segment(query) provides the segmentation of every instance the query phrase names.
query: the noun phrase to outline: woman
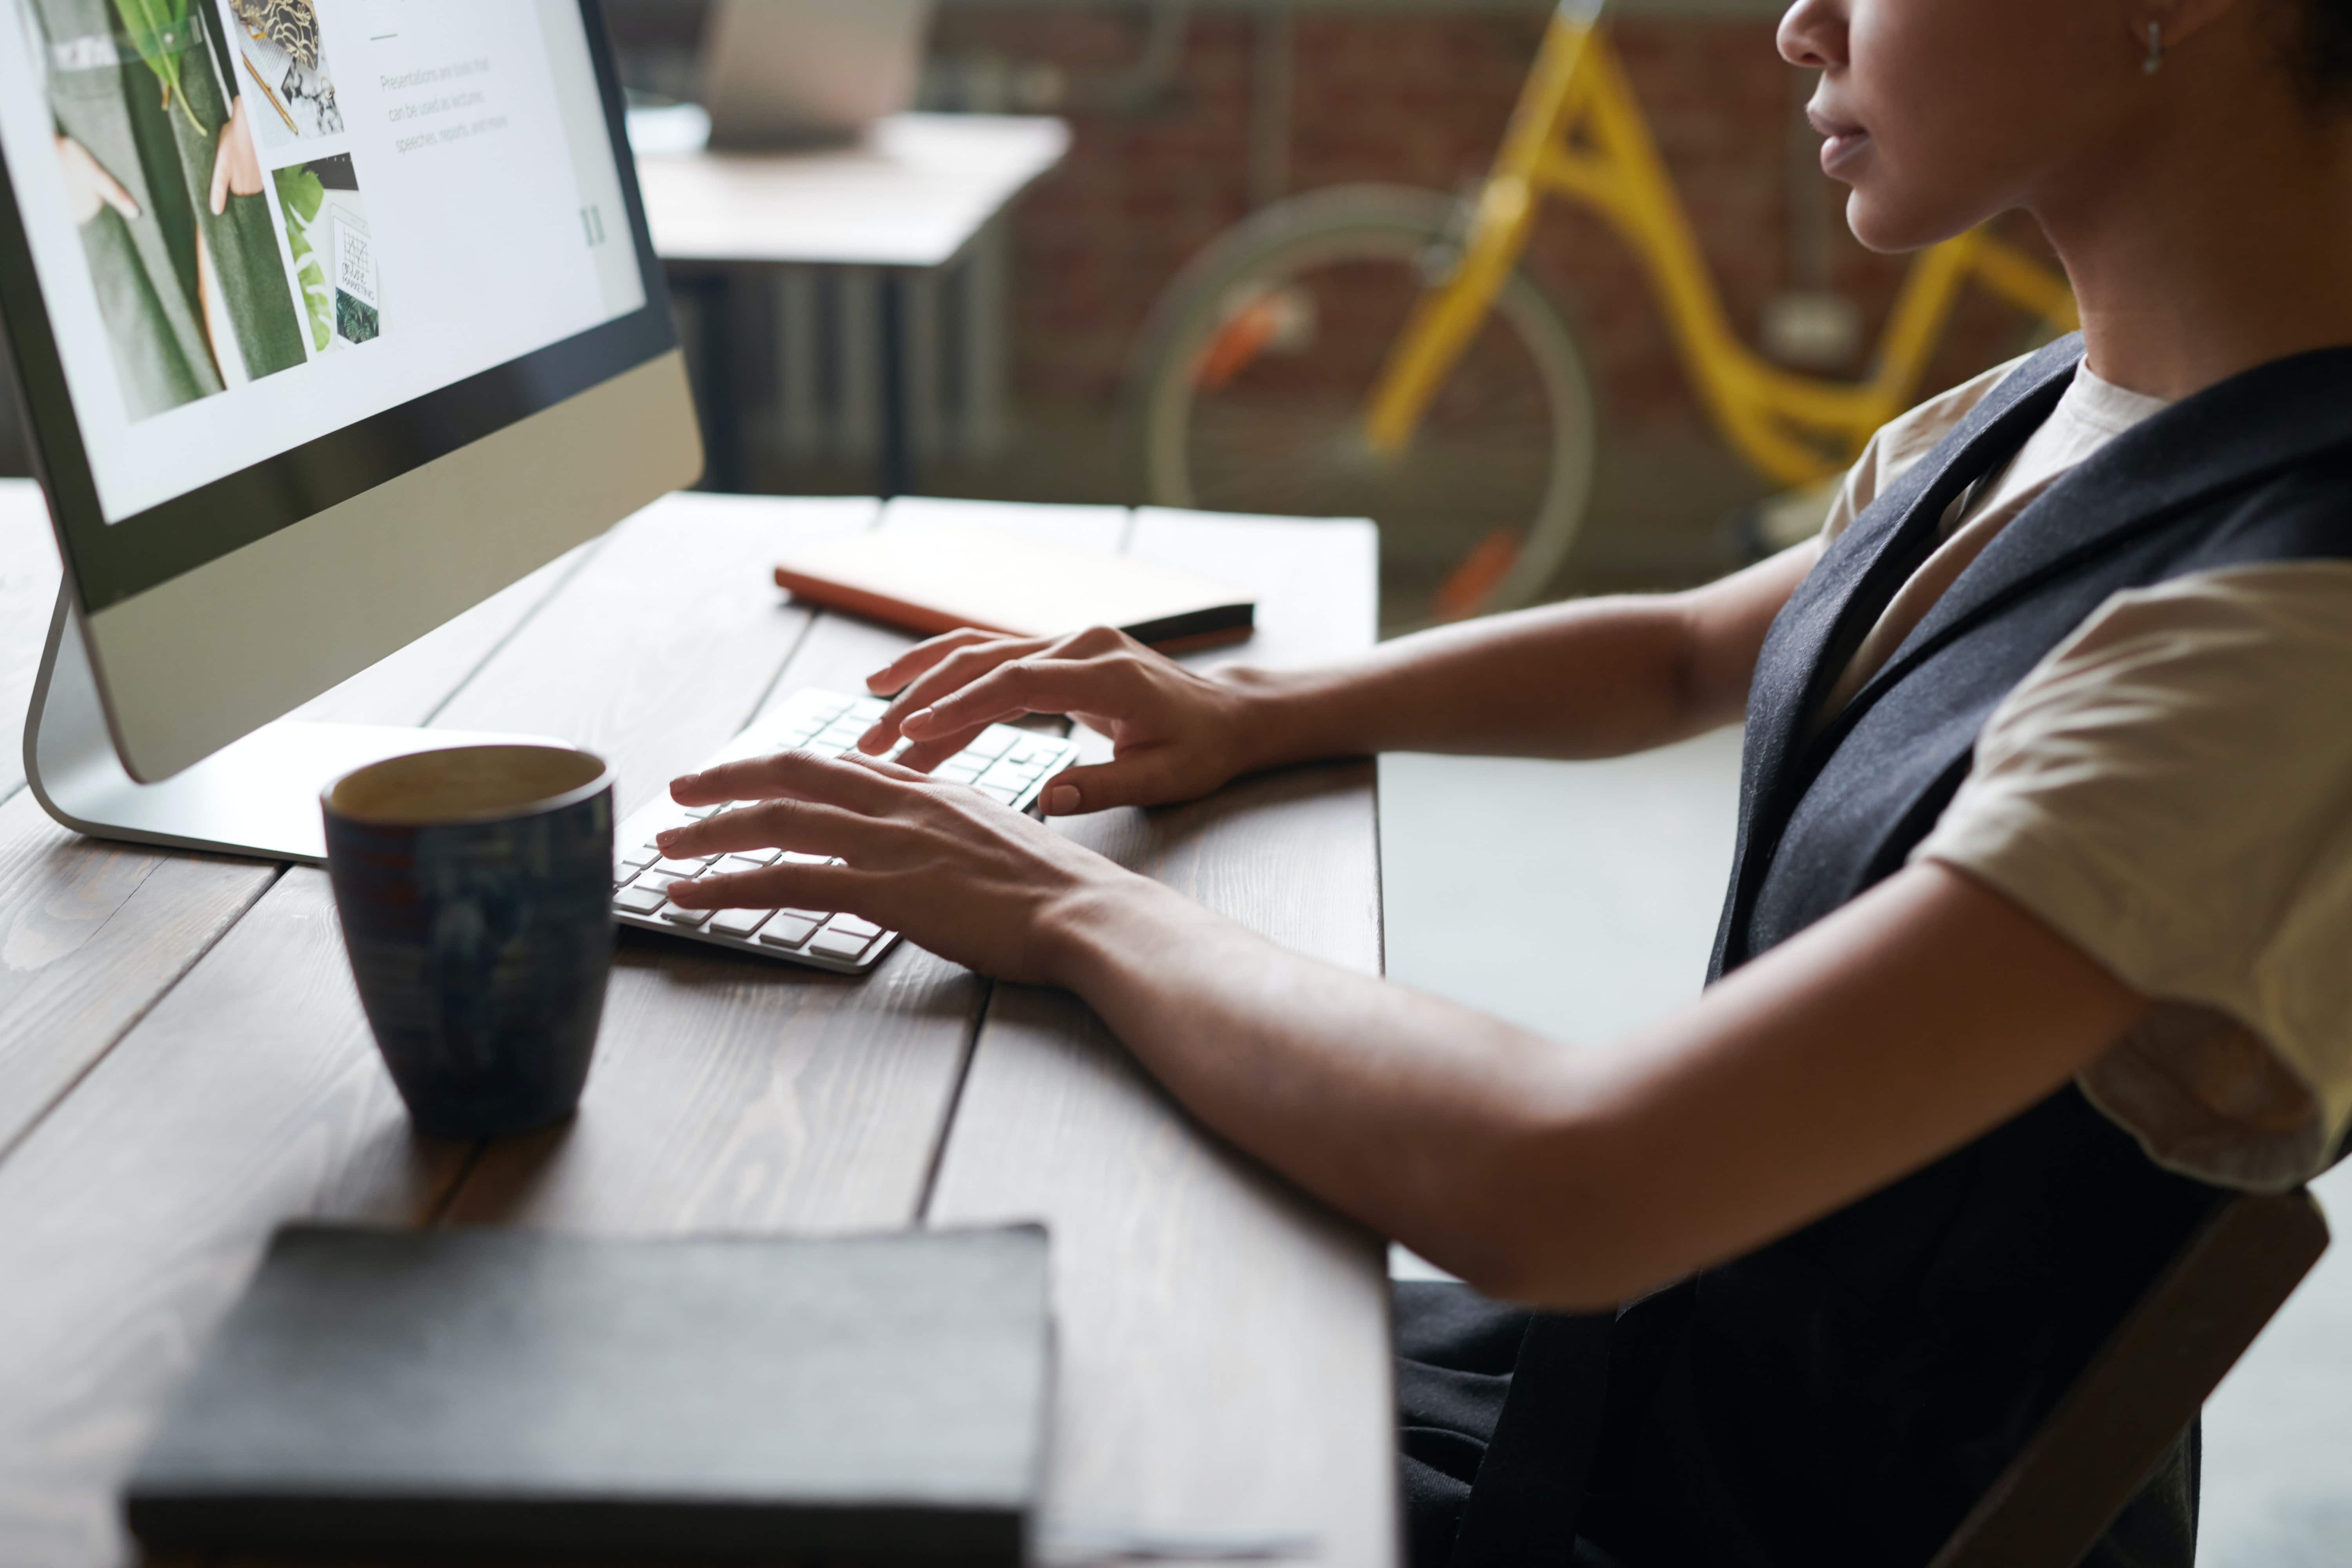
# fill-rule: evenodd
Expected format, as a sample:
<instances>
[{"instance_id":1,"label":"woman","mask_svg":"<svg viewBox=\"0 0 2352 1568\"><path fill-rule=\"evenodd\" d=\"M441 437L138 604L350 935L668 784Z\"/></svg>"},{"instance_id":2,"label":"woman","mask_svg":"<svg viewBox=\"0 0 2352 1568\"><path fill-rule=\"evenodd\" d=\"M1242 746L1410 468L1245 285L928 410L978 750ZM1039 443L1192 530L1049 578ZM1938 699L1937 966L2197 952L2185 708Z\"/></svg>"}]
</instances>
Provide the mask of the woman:
<instances>
[{"instance_id":1,"label":"woman","mask_svg":"<svg viewBox=\"0 0 2352 1568\"><path fill-rule=\"evenodd\" d=\"M233 76L236 60L210 4L197 4L177 23L142 33L113 0L30 0L26 16L51 110L68 210L79 234L130 418L137 421L306 362L305 352L276 231L268 210L247 102Z\"/></svg>"},{"instance_id":2,"label":"woman","mask_svg":"<svg viewBox=\"0 0 2352 1568\"><path fill-rule=\"evenodd\" d=\"M1782 53L1823 75L1811 111L1861 240L1881 250L1920 247L2014 207L2039 219L2076 286L2084 333L1928 404L1880 434L1821 541L1692 594L1566 605L1405 639L1341 669L1194 675L1104 632L1049 646L961 634L924 644L872 680L899 695L864 747L910 738L903 766L775 756L677 781L680 802L766 801L677 831L673 853L778 845L846 858L675 888L679 903L852 909L990 973L1074 989L1202 1120L1314 1192L1498 1297L1585 1313L1529 1319L1465 1293L1400 1296L1409 1524L1416 1563L1544 1550L1633 1564L1926 1562L2222 1187L2287 1188L2323 1166L2352 1116L2352 992L2338 956L2352 887L2352 5L2344 0L1800 0L1780 26ZM1047 794L1055 813L1184 799L1253 767L1395 748L1591 757L1654 746L1734 719L1748 725L1740 842L1709 990L1681 1014L1611 1049L1567 1049L1459 1008L1292 956L922 770L988 721L1027 711L1076 713L1118 742L1115 762L1066 773ZM2109 1532L2106 1561L2181 1564L2194 1556L2194 1448L2184 1443ZM1531 1513L1488 1519L1481 1465L1499 1423L1534 1446L1489 1469L1552 1478Z\"/></svg>"}]
</instances>

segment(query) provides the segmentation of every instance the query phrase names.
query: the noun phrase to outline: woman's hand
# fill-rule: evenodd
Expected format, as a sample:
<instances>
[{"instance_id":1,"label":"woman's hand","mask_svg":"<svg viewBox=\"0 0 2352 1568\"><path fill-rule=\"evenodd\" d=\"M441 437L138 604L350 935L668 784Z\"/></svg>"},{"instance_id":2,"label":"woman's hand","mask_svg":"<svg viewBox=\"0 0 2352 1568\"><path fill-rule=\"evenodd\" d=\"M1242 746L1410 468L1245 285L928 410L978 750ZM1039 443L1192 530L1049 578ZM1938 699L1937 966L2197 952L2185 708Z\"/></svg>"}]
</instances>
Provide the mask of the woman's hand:
<instances>
[{"instance_id":1,"label":"woman's hand","mask_svg":"<svg viewBox=\"0 0 2352 1568\"><path fill-rule=\"evenodd\" d=\"M209 195L209 209L215 217L224 215L229 195L247 196L260 194L263 188L262 175L246 110L246 100L241 94L234 101L229 118L219 133Z\"/></svg>"},{"instance_id":2,"label":"woman's hand","mask_svg":"<svg viewBox=\"0 0 2352 1568\"><path fill-rule=\"evenodd\" d=\"M761 802L656 836L665 855L692 857L766 847L842 858L842 865L781 863L764 870L672 883L670 899L684 908L791 908L845 911L898 931L940 956L993 976L1032 984L1064 984L1069 938L1094 912L1120 900L1169 895L1151 883L968 787L946 784L892 763L863 758L835 760L790 752L719 766L673 782L672 797L688 806L747 799Z\"/></svg>"},{"instance_id":3,"label":"woman's hand","mask_svg":"<svg viewBox=\"0 0 2352 1568\"><path fill-rule=\"evenodd\" d=\"M899 761L924 773L957 752L988 724L1033 713L1068 715L1110 738L1114 762L1066 770L1047 785L1042 801L1048 814L1066 815L1122 805L1150 805L1195 798L1265 763L1256 738L1264 719L1248 678L1196 674L1113 628L1097 627L1059 638L1013 638L968 629L925 641L867 679L871 691L899 694L858 743L861 751L878 755L903 735L910 743Z\"/></svg>"},{"instance_id":4,"label":"woman's hand","mask_svg":"<svg viewBox=\"0 0 2352 1568\"><path fill-rule=\"evenodd\" d=\"M125 221L138 219L141 211L134 198L77 140L60 135L56 140L72 220L78 227L93 220L103 207L112 207Z\"/></svg>"}]
</instances>

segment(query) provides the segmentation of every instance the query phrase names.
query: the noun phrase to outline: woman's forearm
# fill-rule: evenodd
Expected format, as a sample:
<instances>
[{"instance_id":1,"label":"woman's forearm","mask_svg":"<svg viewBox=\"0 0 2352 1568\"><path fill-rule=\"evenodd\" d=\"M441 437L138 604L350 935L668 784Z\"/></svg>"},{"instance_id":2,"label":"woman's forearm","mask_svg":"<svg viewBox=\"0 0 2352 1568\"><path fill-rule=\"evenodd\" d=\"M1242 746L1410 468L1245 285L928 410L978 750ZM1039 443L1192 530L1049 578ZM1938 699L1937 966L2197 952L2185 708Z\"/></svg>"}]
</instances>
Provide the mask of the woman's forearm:
<instances>
[{"instance_id":1,"label":"woman's forearm","mask_svg":"<svg viewBox=\"0 0 2352 1568\"><path fill-rule=\"evenodd\" d=\"M1098 881L1050 917L1051 975L1084 997L1148 1069L1207 1125L1307 1189L1491 1294L1577 1310L1601 1307L1762 1244L1932 1161L2053 1092L2131 1026L2147 1005L2091 959L2003 897L1937 864L1913 866L1631 1038L1597 1047L1559 1044L1450 1004L1288 952L1157 885L1129 878Z\"/></svg>"},{"instance_id":2,"label":"woman's forearm","mask_svg":"<svg viewBox=\"0 0 2352 1568\"><path fill-rule=\"evenodd\" d=\"M1246 696L1244 752L1252 766L1270 766L1331 756L1408 751L1581 758L1618 755L1667 743L1738 719L1764 633L1815 557L1809 545L1693 593L1576 601L1434 630L1399 639L1346 665L1303 671L1230 670L1225 678Z\"/></svg>"},{"instance_id":3,"label":"woman's forearm","mask_svg":"<svg viewBox=\"0 0 2352 1568\"><path fill-rule=\"evenodd\" d=\"M1088 1002L1143 1066L1212 1128L1298 1184L1473 1283L1498 1284L1517 1277L1526 1251L1520 1207L1494 1201L1528 1152L1512 1130L1559 1126L1577 1081L1562 1058L1575 1052L1488 1016L1284 950L1164 888L1137 879L1064 911L1056 936L1061 980Z\"/></svg>"}]
</instances>

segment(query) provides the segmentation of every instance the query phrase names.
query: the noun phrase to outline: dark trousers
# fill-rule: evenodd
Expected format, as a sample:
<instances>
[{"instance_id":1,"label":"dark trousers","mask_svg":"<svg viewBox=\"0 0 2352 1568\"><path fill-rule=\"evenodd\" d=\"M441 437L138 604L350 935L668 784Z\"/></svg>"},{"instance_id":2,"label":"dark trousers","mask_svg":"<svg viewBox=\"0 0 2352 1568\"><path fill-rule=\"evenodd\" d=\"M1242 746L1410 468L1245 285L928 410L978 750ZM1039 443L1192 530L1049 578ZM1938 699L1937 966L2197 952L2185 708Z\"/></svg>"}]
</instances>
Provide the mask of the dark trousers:
<instances>
[{"instance_id":1,"label":"dark trousers","mask_svg":"<svg viewBox=\"0 0 2352 1568\"><path fill-rule=\"evenodd\" d=\"M1464 1287L1440 1282L1396 1282L1393 1291L1407 1562L1414 1568L1501 1564L1620 1568L1580 1530L1608 1405L1609 1318L1546 1318L1491 1302Z\"/></svg>"},{"instance_id":2,"label":"dark trousers","mask_svg":"<svg viewBox=\"0 0 2352 1568\"><path fill-rule=\"evenodd\" d=\"M1628 1378L1622 1356L1611 1384L1611 1318L1540 1315L1498 1304L1454 1283L1401 1281L1392 1285L1406 1557L1411 1568L1668 1568L1688 1555L1687 1521L1654 1517L1671 1492L1622 1469L1654 1390ZM2084 1560L2081 1568L2189 1568L2194 1563L2201 1433L2193 1423ZM1773 1561L1761 1542L1723 1541L1707 1554L1715 1564Z\"/></svg>"}]
</instances>

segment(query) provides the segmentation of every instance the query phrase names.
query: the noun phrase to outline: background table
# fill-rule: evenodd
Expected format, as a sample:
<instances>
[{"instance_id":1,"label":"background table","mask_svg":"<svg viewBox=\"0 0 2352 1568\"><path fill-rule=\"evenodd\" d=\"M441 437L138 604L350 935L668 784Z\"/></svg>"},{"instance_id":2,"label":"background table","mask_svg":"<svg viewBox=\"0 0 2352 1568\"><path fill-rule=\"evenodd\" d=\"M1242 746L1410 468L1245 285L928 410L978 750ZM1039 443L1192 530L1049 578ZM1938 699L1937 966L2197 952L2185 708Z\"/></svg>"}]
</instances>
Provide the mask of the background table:
<instances>
[{"instance_id":1,"label":"background table","mask_svg":"<svg viewBox=\"0 0 2352 1568\"><path fill-rule=\"evenodd\" d=\"M121 1561L114 1489L278 1223L300 1217L387 1225L508 1224L616 1235L709 1231L816 1232L1043 1219L1052 1226L1059 1358L1045 1556L1068 1562L1106 1542L1295 1542L1327 1564L1393 1563L1396 1506L1385 1284L1378 1243L1203 1134L1143 1079L1088 1011L1066 994L990 984L906 943L861 982L625 932L595 1067L579 1118L549 1134L481 1145L413 1136L359 1013L323 873L83 841L51 825L11 773L0 775L0 1561L17 1568ZM907 639L786 602L768 583L768 563L785 541L877 525L877 505L689 495L645 511L314 704L314 716L560 733L610 758L626 812L793 688L853 685ZM1263 775L1181 809L1108 813L1067 825L1080 837L1296 948L1369 972L1381 963L1372 766L1352 762ZM1365 646L1373 632L1374 542L1367 525L1213 520L1112 509L1005 509L992 520L1223 574L1260 593L1264 626L1247 657L1283 661ZM22 713L57 570L37 491L6 483L0 504L0 719ZM949 503L900 502L888 521Z\"/></svg>"},{"instance_id":2,"label":"background table","mask_svg":"<svg viewBox=\"0 0 2352 1568\"><path fill-rule=\"evenodd\" d=\"M712 152L698 144L709 124L692 106L632 113L637 171L654 246L680 290L694 298L700 314L701 401L713 489L745 489L748 468L740 418L730 282L739 271L802 266L878 268L880 277L881 492L893 497L912 489L906 285L908 273L939 272L958 263L1021 193L1061 162L1070 143L1068 126L1051 118L907 113L887 117L852 145L777 153Z\"/></svg>"}]
</instances>

